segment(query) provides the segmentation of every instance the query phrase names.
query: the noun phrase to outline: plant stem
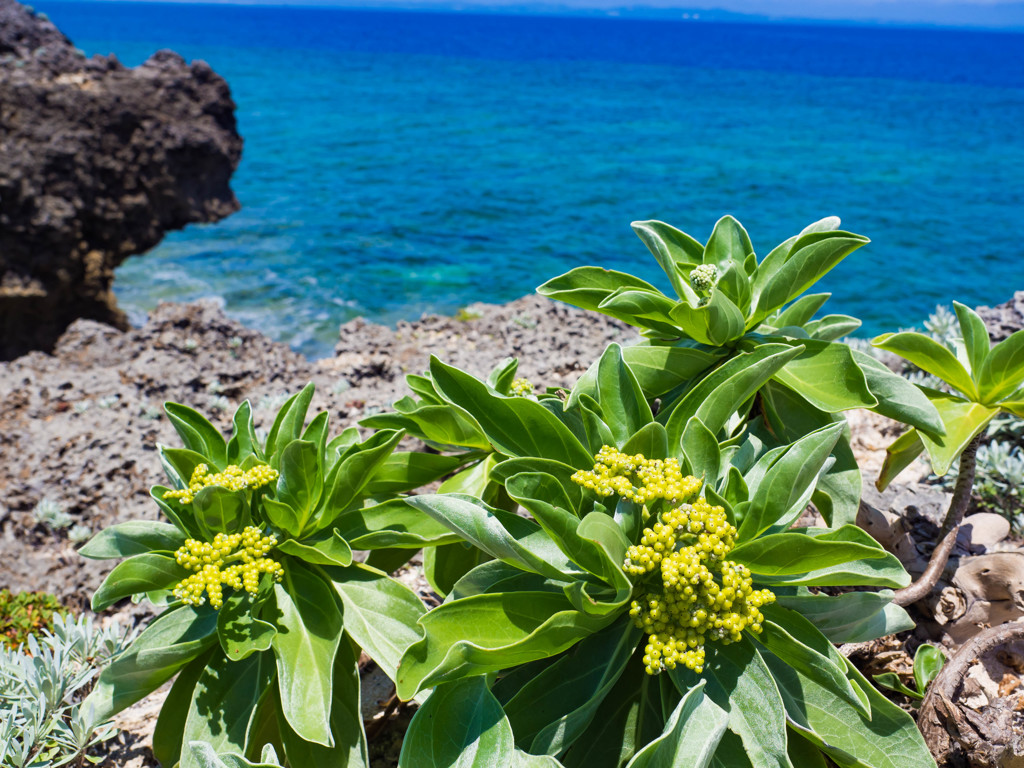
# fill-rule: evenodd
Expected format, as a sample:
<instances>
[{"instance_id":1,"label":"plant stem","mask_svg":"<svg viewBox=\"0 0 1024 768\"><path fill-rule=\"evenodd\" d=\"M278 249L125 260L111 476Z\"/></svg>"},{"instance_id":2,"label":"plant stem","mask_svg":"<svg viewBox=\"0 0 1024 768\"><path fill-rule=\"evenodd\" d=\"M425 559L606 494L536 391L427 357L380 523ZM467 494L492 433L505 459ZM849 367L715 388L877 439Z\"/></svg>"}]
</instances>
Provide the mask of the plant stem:
<instances>
[{"instance_id":1,"label":"plant stem","mask_svg":"<svg viewBox=\"0 0 1024 768\"><path fill-rule=\"evenodd\" d=\"M959 471L952 498L939 534L939 541L932 554L928 566L919 579L910 585L895 592L894 603L900 606L907 606L928 596L938 581L945 568L956 541L960 526L969 503L974 482L976 466L976 454L981 438L980 432L967 445L960 456Z\"/></svg>"}]
</instances>

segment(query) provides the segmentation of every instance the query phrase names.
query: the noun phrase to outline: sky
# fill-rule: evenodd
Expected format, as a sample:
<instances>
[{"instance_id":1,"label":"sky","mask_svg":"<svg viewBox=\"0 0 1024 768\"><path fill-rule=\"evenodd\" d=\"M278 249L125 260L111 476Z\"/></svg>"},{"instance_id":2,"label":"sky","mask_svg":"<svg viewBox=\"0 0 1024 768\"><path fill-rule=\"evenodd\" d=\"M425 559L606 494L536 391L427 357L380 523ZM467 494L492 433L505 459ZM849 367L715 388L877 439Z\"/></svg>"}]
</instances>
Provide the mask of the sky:
<instances>
[{"instance_id":1,"label":"sky","mask_svg":"<svg viewBox=\"0 0 1024 768\"><path fill-rule=\"evenodd\" d=\"M845 22L980 27L1024 30L1024 0L156 0L167 2L193 2L297 6L383 8L486 12L590 14L631 17L649 17L721 20L809 20L825 22Z\"/></svg>"}]
</instances>

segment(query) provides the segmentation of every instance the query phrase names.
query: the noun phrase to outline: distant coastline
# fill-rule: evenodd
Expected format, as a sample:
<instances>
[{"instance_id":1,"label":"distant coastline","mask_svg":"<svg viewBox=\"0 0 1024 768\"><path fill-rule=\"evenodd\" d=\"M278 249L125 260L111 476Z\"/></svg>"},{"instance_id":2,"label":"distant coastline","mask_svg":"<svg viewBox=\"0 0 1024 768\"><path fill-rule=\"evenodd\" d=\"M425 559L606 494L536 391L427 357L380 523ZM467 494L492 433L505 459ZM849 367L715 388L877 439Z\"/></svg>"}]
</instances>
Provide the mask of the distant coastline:
<instances>
[{"instance_id":1,"label":"distant coastline","mask_svg":"<svg viewBox=\"0 0 1024 768\"><path fill-rule=\"evenodd\" d=\"M656 1L652 4L617 5L618 0L566 0L562 2L524 2L517 0L312 0L199 0L113 0L59 0L63 2L99 2L145 4L217 5L418 12L493 15L521 15L675 21L695 23L704 22L825 26L865 26L869 27L978 30L1024 34L1024 2L931 2L920 0L880 2L876 0L842 0L830 3L810 2L803 0L726 0L718 6L692 6Z\"/></svg>"}]
</instances>

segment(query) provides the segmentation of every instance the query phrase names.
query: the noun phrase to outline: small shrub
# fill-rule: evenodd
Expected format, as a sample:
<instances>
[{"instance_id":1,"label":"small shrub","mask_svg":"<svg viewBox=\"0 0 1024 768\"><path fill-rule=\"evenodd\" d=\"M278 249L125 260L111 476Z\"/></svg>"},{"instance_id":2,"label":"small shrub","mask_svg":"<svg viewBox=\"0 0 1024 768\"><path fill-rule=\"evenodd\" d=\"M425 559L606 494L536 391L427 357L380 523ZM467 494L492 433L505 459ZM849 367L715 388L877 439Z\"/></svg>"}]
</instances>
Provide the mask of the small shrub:
<instances>
[{"instance_id":1,"label":"small shrub","mask_svg":"<svg viewBox=\"0 0 1024 768\"><path fill-rule=\"evenodd\" d=\"M4 588L0 593L0 638L8 648L14 649L25 643L30 635L37 635L45 631L51 631L56 617L67 611L54 595L42 592L24 592L14 593Z\"/></svg>"},{"instance_id":2,"label":"small shrub","mask_svg":"<svg viewBox=\"0 0 1024 768\"><path fill-rule=\"evenodd\" d=\"M54 531L60 531L72 525L73 519L64 509L60 503L48 497L46 497L37 504L33 511L33 516L36 522L49 528Z\"/></svg>"}]
</instances>

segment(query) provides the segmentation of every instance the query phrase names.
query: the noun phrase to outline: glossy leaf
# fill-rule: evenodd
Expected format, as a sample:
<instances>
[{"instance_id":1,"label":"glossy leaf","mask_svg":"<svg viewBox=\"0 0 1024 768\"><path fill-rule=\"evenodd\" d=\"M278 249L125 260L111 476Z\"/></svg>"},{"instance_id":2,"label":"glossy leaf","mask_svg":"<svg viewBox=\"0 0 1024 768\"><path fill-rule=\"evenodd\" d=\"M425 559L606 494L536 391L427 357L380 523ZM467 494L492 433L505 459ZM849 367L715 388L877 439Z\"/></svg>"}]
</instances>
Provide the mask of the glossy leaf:
<instances>
[{"instance_id":1,"label":"glossy leaf","mask_svg":"<svg viewBox=\"0 0 1024 768\"><path fill-rule=\"evenodd\" d=\"M945 475L952 463L963 451L971 440L984 429L999 411L999 407L990 407L962 399L958 397L934 390L923 390L937 409L946 428L945 435L933 435L919 430L918 434L928 452L933 471L937 476Z\"/></svg>"},{"instance_id":2,"label":"glossy leaf","mask_svg":"<svg viewBox=\"0 0 1024 768\"><path fill-rule=\"evenodd\" d=\"M689 271L704 262L704 246L690 236L663 222L653 220L632 222L631 226L633 230L649 249L671 282L673 288L681 299L687 296L686 286L680 271Z\"/></svg>"},{"instance_id":3,"label":"glossy leaf","mask_svg":"<svg viewBox=\"0 0 1024 768\"><path fill-rule=\"evenodd\" d=\"M196 519L205 535L206 541L212 541L217 533L233 534L239 532L251 522L250 514L245 491L233 491L221 486L208 486L199 491L195 496L191 505Z\"/></svg>"},{"instance_id":4,"label":"glossy leaf","mask_svg":"<svg viewBox=\"0 0 1024 768\"><path fill-rule=\"evenodd\" d=\"M395 452L388 456L374 474L365 489L367 496L372 496L410 491L433 482L455 471L468 461L465 455L448 455L418 452Z\"/></svg>"},{"instance_id":5,"label":"glossy leaf","mask_svg":"<svg viewBox=\"0 0 1024 768\"><path fill-rule=\"evenodd\" d=\"M191 574L191 571L178 564L173 556L161 554L147 553L128 558L120 563L109 573L101 586L94 594L92 600L92 610L101 611L122 599L138 594L170 588Z\"/></svg>"},{"instance_id":6,"label":"glossy leaf","mask_svg":"<svg viewBox=\"0 0 1024 768\"><path fill-rule=\"evenodd\" d=\"M254 613L257 609L249 595L241 592L232 592L225 597L223 605L219 610L217 628L220 645L226 658L232 661L239 661L247 658L254 653L269 650L273 639L277 631L274 625L258 618Z\"/></svg>"},{"instance_id":7,"label":"glossy leaf","mask_svg":"<svg viewBox=\"0 0 1024 768\"><path fill-rule=\"evenodd\" d=\"M935 765L921 735L910 716L877 692L852 666L848 666L849 676L867 695L871 711L870 718L828 690L770 654L766 654L765 658L781 691L789 724L841 765L854 765L872 768L927 768Z\"/></svg>"},{"instance_id":8,"label":"glossy leaf","mask_svg":"<svg viewBox=\"0 0 1024 768\"><path fill-rule=\"evenodd\" d=\"M991 348L990 338L985 323L974 310L954 300L953 305L964 341L966 354L970 365L970 370L975 378L979 378Z\"/></svg>"},{"instance_id":9,"label":"glossy leaf","mask_svg":"<svg viewBox=\"0 0 1024 768\"><path fill-rule=\"evenodd\" d=\"M887 449L886 456L878 478L875 484L879 491L883 491L900 473L914 462L920 454L924 452L925 446L917 429L912 428L893 441Z\"/></svg>"},{"instance_id":10,"label":"glossy leaf","mask_svg":"<svg viewBox=\"0 0 1024 768\"><path fill-rule=\"evenodd\" d=\"M567 749L586 730L604 699L615 685L643 635L627 616L603 630L585 639L527 683L503 707L514 732L517 745L528 752L556 756Z\"/></svg>"},{"instance_id":11,"label":"glossy leaf","mask_svg":"<svg viewBox=\"0 0 1024 768\"><path fill-rule=\"evenodd\" d=\"M774 378L797 392L815 407L830 413L858 408L872 408L879 403L870 390L864 374L847 345L816 340L805 340L800 343L806 349L777 372Z\"/></svg>"},{"instance_id":12,"label":"glossy leaf","mask_svg":"<svg viewBox=\"0 0 1024 768\"><path fill-rule=\"evenodd\" d=\"M323 491L324 481L319 449L316 443L303 440L294 440L283 447L280 454L276 498L280 502L286 504L295 512L299 531L303 531L318 505Z\"/></svg>"},{"instance_id":13,"label":"glossy leaf","mask_svg":"<svg viewBox=\"0 0 1024 768\"><path fill-rule=\"evenodd\" d=\"M206 457L220 469L226 464L227 445L219 430L215 427L203 416L189 407L168 401L164 406L168 419L187 448Z\"/></svg>"},{"instance_id":14,"label":"glossy leaf","mask_svg":"<svg viewBox=\"0 0 1024 768\"><path fill-rule=\"evenodd\" d=\"M276 768L282 764L278 762L273 747L266 751L258 764L251 762L242 756L235 753L218 754L210 744L201 742L192 742L189 747L196 765L200 768Z\"/></svg>"},{"instance_id":15,"label":"glossy leaf","mask_svg":"<svg viewBox=\"0 0 1024 768\"><path fill-rule=\"evenodd\" d=\"M152 751L155 758L163 765L173 766L180 760L184 744L183 736L193 694L197 683L212 655L220 651L214 646L187 664L178 674L161 707L152 738Z\"/></svg>"},{"instance_id":16,"label":"glossy leaf","mask_svg":"<svg viewBox=\"0 0 1024 768\"><path fill-rule=\"evenodd\" d=\"M894 593L888 589L875 592L850 592L838 595L814 594L801 587L795 595L779 594L777 598L778 605L794 610L809 620L834 644L864 642L887 635L914 628L915 624L902 608L892 603Z\"/></svg>"},{"instance_id":17,"label":"glossy leaf","mask_svg":"<svg viewBox=\"0 0 1024 768\"><path fill-rule=\"evenodd\" d=\"M912 363L923 370L938 377L974 401L978 399L977 388L963 365L949 349L936 340L917 332L901 332L893 334L884 334L872 340L872 345L893 353Z\"/></svg>"},{"instance_id":18,"label":"glossy leaf","mask_svg":"<svg viewBox=\"0 0 1024 768\"><path fill-rule=\"evenodd\" d=\"M782 311L772 323L779 328L789 326L805 326L827 301L831 297L831 293L806 294L798 298Z\"/></svg>"},{"instance_id":19,"label":"glossy leaf","mask_svg":"<svg viewBox=\"0 0 1024 768\"><path fill-rule=\"evenodd\" d=\"M622 351L624 360L633 372L645 395L649 398L660 396L706 371L727 354L727 350L715 348L709 349L701 349L689 346L657 346L646 343L624 347Z\"/></svg>"},{"instance_id":20,"label":"glossy leaf","mask_svg":"<svg viewBox=\"0 0 1024 768\"><path fill-rule=\"evenodd\" d=\"M681 448L689 466L690 472L697 477L703 479L706 484L712 488L716 487L722 468L723 463L719 443L715 436L695 415L687 423L681 439Z\"/></svg>"},{"instance_id":21,"label":"glossy leaf","mask_svg":"<svg viewBox=\"0 0 1024 768\"><path fill-rule=\"evenodd\" d=\"M184 544L187 537L175 526L159 522L134 520L117 524L103 529L78 550L79 555L93 559L111 559L128 557L153 552L174 552Z\"/></svg>"},{"instance_id":22,"label":"glossy leaf","mask_svg":"<svg viewBox=\"0 0 1024 768\"><path fill-rule=\"evenodd\" d=\"M916 651L914 657L913 672L918 691L923 694L945 664L946 657L942 649L932 644L924 643Z\"/></svg>"},{"instance_id":23,"label":"glossy leaf","mask_svg":"<svg viewBox=\"0 0 1024 768\"><path fill-rule=\"evenodd\" d=\"M612 343L607 346L598 363L597 388L597 399L605 412L605 420L611 429L615 440L615 445L622 445L636 432L653 421L653 415L638 382L629 367L625 364L619 344Z\"/></svg>"},{"instance_id":24,"label":"glossy leaf","mask_svg":"<svg viewBox=\"0 0 1024 768\"><path fill-rule=\"evenodd\" d=\"M610 619L590 616L574 610L563 593L515 591L506 593L484 594L447 602L425 614L419 621L425 637L409 648L399 665L396 683L399 695L407 700L425 687L508 668L514 665L555 655L610 623Z\"/></svg>"},{"instance_id":25,"label":"glossy leaf","mask_svg":"<svg viewBox=\"0 0 1024 768\"><path fill-rule=\"evenodd\" d=\"M333 585L344 606L345 631L359 646L371 656L389 678L394 679L400 659L408 647L422 638L417 622L426 610L419 597L406 585L389 577L384 573L368 566L356 563L345 569L326 569L326 573L332 578Z\"/></svg>"},{"instance_id":26,"label":"glossy leaf","mask_svg":"<svg viewBox=\"0 0 1024 768\"><path fill-rule=\"evenodd\" d=\"M337 530L329 530L301 540L287 539L278 544L278 550L312 564L346 566L352 563L352 551L350 545Z\"/></svg>"},{"instance_id":27,"label":"glossy leaf","mask_svg":"<svg viewBox=\"0 0 1024 768\"><path fill-rule=\"evenodd\" d=\"M628 274L596 267L579 267L546 282L537 288L538 293L551 299L564 302L584 309L597 311L602 301L617 290L624 287L657 292L656 288L647 282Z\"/></svg>"},{"instance_id":28,"label":"glossy leaf","mask_svg":"<svg viewBox=\"0 0 1024 768\"><path fill-rule=\"evenodd\" d=\"M364 494L364 489L374 474L392 452L404 434L400 431L382 430L377 432L365 441L349 449L346 456L340 459L326 479L325 486L325 503L318 512L316 523L317 529L324 529L331 525L340 513L359 501Z\"/></svg>"},{"instance_id":29,"label":"glossy leaf","mask_svg":"<svg viewBox=\"0 0 1024 768\"><path fill-rule=\"evenodd\" d=\"M715 287L707 303L694 306L686 301L680 301L671 312L671 319L691 338L700 343L715 346L721 346L743 335L745 322L744 314L739 307L720 290Z\"/></svg>"},{"instance_id":30,"label":"glossy leaf","mask_svg":"<svg viewBox=\"0 0 1024 768\"><path fill-rule=\"evenodd\" d=\"M419 549L425 546L448 544L462 540L447 527L408 504L406 499L396 499L345 514L336 521L335 533L349 542L355 549L368 550L384 548L406 548Z\"/></svg>"},{"instance_id":31,"label":"glossy leaf","mask_svg":"<svg viewBox=\"0 0 1024 768\"><path fill-rule=\"evenodd\" d=\"M618 289L604 299L598 307L597 311L619 319L632 325L651 330L671 338L678 334L669 314L675 305L674 301L665 296L659 291L640 290L623 287Z\"/></svg>"},{"instance_id":32,"label":"glossy leaf","mask_svg":"<svg viewBox=\"0 0 1024 768\"><path fill-rule=\"evenodd\" d=\"M728 714L703 693L704 684L702 680L684 695L669 718L664 732L637 753L628 764L628 768L675 768L680 765L689 768L705 768L709 766L726 728Z\"/></svg>"},{"instance_id":33,"label":"glossy leaf","mask_svg":"<svg viewBox=\"0 0 1024 768\"><path fill-rule=\"evenodd\" d=\"M273 637L272 646L277 662L278 684L283 712L291 728L305 740L329 747L334 745L330 730L333 663L342 632L342 615L332 589L323 579L295 561L289 561L282 581L274 586L277 634Z\"/></svg>"},{"instance_id":34,"label":"glossy leaf","mask_svg":"<svg viewBox=\"0 0 1024 768\"><path fill-rule=\"evenodd\" d=\"M265 448L266 456L271 459L271 465L277 467L277 458L284 447L301 436L306 415L315 390L314 384L309 383L298 393L290 397L281 408L278 413L265 441Z\"/></svg>"},{"instance_id":35,"label":"glossy leaf","mask_svg":"<svg viewBox=\"0 0 1024 768\"><path fill-rule=\"evenodd\" d=\"M854 358L864 375L870 390L879 403L870 410L897 421L937 434L942 434L945 428L937 411L921 390L902 376L894 373L881 362L862 352L851 349Z\"/></svg>"},{"instance_id":36,"label":"glossy leaf","mask_svg":"<svg viewBox=\"0 0 1024 768\"><path fill-rule=\"evenodd\" d=\"M981 397L988 404L994 403L1010 395L1024 383L1024 331L1017 331L991 349L981 368L978 378Z\"/></svg>"},{"instance_id":37,"label":"glossy leaf","mask_svg":"<svg viewBox=\"0 0 1024 768\"><path fill-rule=\"evenodd\" d=\"M189 706L183 736L184 743L196 741L208 743L217 751L228 751L244 754L250 726L260 698L265 688L272 683L274 668L273 658L268 655L257 654L235 663L222 655L214 655L198 679ZM179 768L200 768L191 750L185 750Z\"/></svg>"},{"instance_id":38,"label":"glossy leaf","mask_svg":"<svg viewBox=\"0 0 1024 768\"><path fill-rule=\"evenodd\" d=\"M217 612L208 608L195 609L183 607L166 612L152 621L126 651L101 672L94 688L82 705L83 711L92 708L95 723L103 721L157 689L189 662L216 642Z\"/></svg>"},{"instance_id":39,"label":"glossy leaf","mask_svg":"<svg viewBox=\"0 0 1024 768\"><path fill-rule=\"evenodd\" d=\"M709 643L706 647L706 658L703 675L698 676L688 670L680 668L669 673L679 689L684 694L697 684L701 676L706 681L705 694L716 704L728 713L728 729L740 737L748 759L754 768L794 768L789 762L786 753L785 717L778 689L768 668L750 640L745 638L739 642L728 645Z\"/></svg>"},{"instance_id":40,"label":"glossy leaf","mask_svg":"<svg viewBox=\"0 0 1024 768\"><path fill-rule=\"evenodd\" d=\"M244 400L238 407L233 417L233 434L227 444L227 453L226 457L228 463L239 464L250 456L255 455L258 459L263 457L255 429L252 416L252 408L248 400Z\"/></svg>"}]
</instances>

